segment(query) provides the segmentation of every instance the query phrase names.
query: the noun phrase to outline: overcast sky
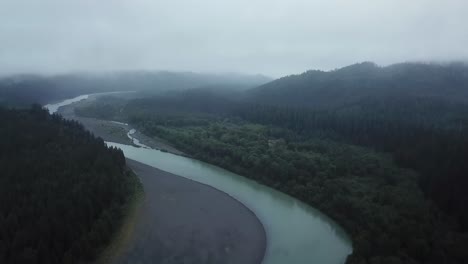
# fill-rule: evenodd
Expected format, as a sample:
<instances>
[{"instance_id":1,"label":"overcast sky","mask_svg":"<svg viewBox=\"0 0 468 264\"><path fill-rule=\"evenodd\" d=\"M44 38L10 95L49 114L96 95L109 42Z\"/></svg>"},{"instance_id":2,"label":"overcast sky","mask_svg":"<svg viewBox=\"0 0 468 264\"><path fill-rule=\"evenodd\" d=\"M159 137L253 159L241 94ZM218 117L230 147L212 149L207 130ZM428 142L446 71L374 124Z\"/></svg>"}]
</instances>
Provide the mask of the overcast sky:
<instances>
[{"instance_id":1,"label":"overcast sky","mask_svg":"<svg viewBox=\"0 0 468 264\"><path fill-rule=\"evenodd\" d=\"M373 61L381 65L405 61L427 61L468 60L468 0L199 0L0 0L0 74L23 73L56 73L76 71L149 70L177 70L201 72L232 72L259 73L276 77L305 71L309 69L331 69L362 61Z\"/></svg>"}]
</instances>

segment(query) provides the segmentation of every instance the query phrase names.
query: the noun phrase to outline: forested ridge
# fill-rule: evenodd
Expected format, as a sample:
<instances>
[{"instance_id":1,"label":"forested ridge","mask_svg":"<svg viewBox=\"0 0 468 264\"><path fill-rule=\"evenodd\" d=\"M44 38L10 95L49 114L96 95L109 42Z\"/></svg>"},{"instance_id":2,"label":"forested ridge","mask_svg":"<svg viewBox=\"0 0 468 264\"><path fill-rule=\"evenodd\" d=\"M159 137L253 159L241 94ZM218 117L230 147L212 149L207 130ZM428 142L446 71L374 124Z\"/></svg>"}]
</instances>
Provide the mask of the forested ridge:
<instances>
[{"instance_id":1,"label":"forested ridge","mask_svg":"<svg viewBox=\"0 0 468 264\"><path fill-rule=\"evenodd\" d=\"M91 263L108 243L122 222L127 204L138 187L138 179L126 168L125 158L121 150L107 147L102 139L96 138L80 124L74 121L64 120L60 115L50 115L47 111L36 105L29 109L19 110L0 108L0 166L2 170L0 177L0 263Z\"/></svg>"},{"instance_id":2,"label":"forested ridge","mask_svg":"<svg viewBox=\"0 0 468 264\"><path fill-rule=\"evenodd\" d=\"M366 99L375 97L382 98L398 97L425 98L436 98L447 101L468 102L468 64L464 63L433 64L417 63L402 63L381 67L371 62L363 62L330 71L311 70L298 75L293 75L284 77L250 90L249 95L250 102L265 104L311 108L317 110L338 108L347 105L359 103Z\"/></svg>"},{"instance_id":3,"label":"forested ridge","mask_svg":"<svg viewBox=\"0 0 468 264\"><path fill-rule=\"evenodd\" d=\"M164 96L120 102L118 108L110 104L93 105L78 111L82 115L96 115L105 107L108 111L100 118L123 119L135 125L145 133L166 139L182 150L198 158L239 173L287 193L320 209L335 219L350 233L353 240L353 253L347 263L468 263L468 227L467 208L468 168L466 164L468 145L468 87L466 66L457 64L443 65L409 64L395 65L382 69L373 64L366 63L343 68L330 73L312 72L296 77L288 77L249 91L244 98L221 97L217 94L194 90L174 96ZM265 94L265 98L258 97L260 92Z\"/></svg>"}]
</instances>

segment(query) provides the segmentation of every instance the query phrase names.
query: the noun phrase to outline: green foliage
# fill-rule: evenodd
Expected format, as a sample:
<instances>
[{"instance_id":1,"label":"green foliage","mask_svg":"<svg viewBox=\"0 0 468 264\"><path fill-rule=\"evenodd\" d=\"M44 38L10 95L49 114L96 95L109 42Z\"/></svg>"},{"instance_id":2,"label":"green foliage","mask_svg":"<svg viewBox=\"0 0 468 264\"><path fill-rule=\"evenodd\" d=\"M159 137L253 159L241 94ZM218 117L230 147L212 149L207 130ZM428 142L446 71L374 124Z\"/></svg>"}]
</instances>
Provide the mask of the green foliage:
<instances>
[{"instance_id":1,"label":"green foliage","mask_svg":"<svg viewBox=\"0 0 468 264\"><path fill-rule=\"evenodd\" d=\"M306 138L311 137L331 138L336 141L368 146L380 151L389 152L400 167L411 168L415 170L420 174L419 183L424 192L434 200L445 212L454 217L463 232L468 231L468 195L465 191L468 187L468 166L466 162L468 155L468 131L466 114L468 107L462 104L450 104L432 100L407 101L402 100L385 100L379 103L370 100L360 104L359 107L344 107L338 110L317 112L304 109L257 105L238 109L237 114L248 120L268 125L280 126L293 131Z\"/></svg>"},{"instance_id":2,"label":"green foliage","mask_svg":"<svg viewBox=\"0 0 468 264\"><path fill-rule=\"evenodd\" d=\"M372 97L381 98L396 96L403 98L419 97L436 98L454 102L468 102L468 64L454 63L445 65L417 63L404 63L396 64L385 67L380 67L372 63L366 62L348 66L328 72L318 71L309 71L302 74L284 77L253 89L249 91L249 102L282 106L297 106L315 109L334 109L349 105L358 104L362 101Z\"/></svg>"},{"instance_id":3,"label":"green foliage","mask_svg":"<svg viewBox=\"0 0 468 264\"><path fill-rule=\"evenodd\" d=\"M121 150L107 147L101 139L96 138L76 122L64 120L59 115L50 115L38 105L28 110L7 110L0 107L0 119L2 123L0 130L0 166L2 170L0 177L0 263L80 263L92 261L107 243L120 224L123 214L122 208L133 193L137 179L126 171L125 159Z\"/></svg>"},{"instance_id":4,"label":"green foliage","mask_svg":"<svg viewBox=\"0 0 468 264\"><path fill-rule=\"evenodd\" d=\"M172 116L153 114L153 119L147 114L143 120L135 116L131 119L144 133L164 138L182 150L198 159L212 163L248 177L286 193L318 208L336 220L352 235L354 251L347 263L419 263L462 263L468 259L461 254L450 254L450 249L463 247L468 241L452 223L453 221L435 207L431 200L426 199L418 184L418 175L413 171L397 167L390 155L376 152L370 149L329 140L297 134L291 130L277 127L254 124L234 119L195 115L185 115L185 121L179 115L176 122L167 122Z\"/></svg>"},{"instance_id":5,"label":"green foliage","mask_svg":"<svg viewBox=\"0 0 468 264\"><path fill-rule=\"evenodd\" d=\"M117 97L109 96L104 96L99 100L99 104L93 103L88 103L83 107L78 107L74 109L75 113L81 116L92 116L95 118L109 120L114 120L114 115L120 111L124 105L124 100Z\"/></svg>"}]
</instances>

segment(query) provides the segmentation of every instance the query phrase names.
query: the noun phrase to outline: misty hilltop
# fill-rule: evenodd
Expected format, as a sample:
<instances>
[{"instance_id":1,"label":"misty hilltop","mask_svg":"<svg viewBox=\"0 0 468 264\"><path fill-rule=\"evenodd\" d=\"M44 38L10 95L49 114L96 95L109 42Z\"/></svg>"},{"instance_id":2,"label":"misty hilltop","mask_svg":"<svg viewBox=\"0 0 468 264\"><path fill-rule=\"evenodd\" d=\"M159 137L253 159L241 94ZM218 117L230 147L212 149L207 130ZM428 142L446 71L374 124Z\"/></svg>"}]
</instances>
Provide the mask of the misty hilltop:
<instances>
[{"instance_id":1,"label":"misty hilltop","mask_svg":"<svg viewBox=\"0 0 468 264\"><path fill-rule=\"evenodd\" d=\"M132 71L130 72L98 73L79 73L51 76L29 75L18 75L7 77L0 79L0 104L15 105L25 105L33 103L45 103L87 93L118 91L134 91L150 93L154 93L170 91L178 91L197 88L208 87L221 87L225 89L231 89L242 90L255 87L262 84L269 82L271 78L261 75L252 75L233 73L214 74L186 72L176 72L162 71L158 72L140 71Z\"/></svg>"},{"instance_id":2,"label":"misty hilltop","mask_svg":"<svg viewBox=\"0 0 468 264\"><path fill-rule=\"evenodd\" d=\"M357 103L363 100L379 98L394 98L398 97L402 99L410 97L430 98L440 100L448 100L456 102L468 102L468 65L463 63L436 64L416 63L403 63L382 67L370 62L364 62L330 71L311 70L301 74L284 77L261 86L250 91L251 100L259 103L318 108L330 108Z\"/></svg>"}]
</instances>

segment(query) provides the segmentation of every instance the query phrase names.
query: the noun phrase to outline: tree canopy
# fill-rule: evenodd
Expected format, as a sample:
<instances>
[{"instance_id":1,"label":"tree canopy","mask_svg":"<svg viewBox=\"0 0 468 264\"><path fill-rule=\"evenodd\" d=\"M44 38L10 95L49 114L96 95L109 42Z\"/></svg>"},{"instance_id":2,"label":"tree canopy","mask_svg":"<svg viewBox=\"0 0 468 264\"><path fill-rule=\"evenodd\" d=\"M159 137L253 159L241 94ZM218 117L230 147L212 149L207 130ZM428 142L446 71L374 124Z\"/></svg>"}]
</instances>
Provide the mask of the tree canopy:
<instances>
[{"instance_id":1,"label":"tree canopy","mask_svg":"<svg viewBox=\"0 0 468 264\"><path fill-rule=\"evenodd\" d=\"M62 119L59 115L51 115L40 106L36 105L29 109L23 110L15 110L0 108L0 166L1 170L0 177L0 263L80 263L92 261L106 245L119 226L124 214L123 208L135 190L138 179L126 169L125 159L121 150L107 147L102 139L96 138L82 127L79 123Z\"/></svg>"}]
</instances>

